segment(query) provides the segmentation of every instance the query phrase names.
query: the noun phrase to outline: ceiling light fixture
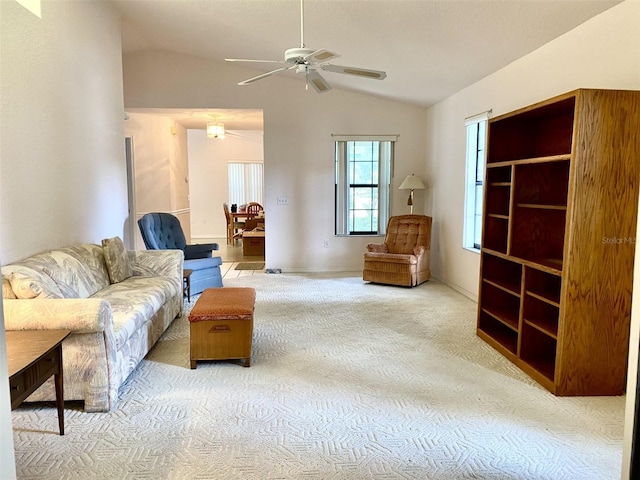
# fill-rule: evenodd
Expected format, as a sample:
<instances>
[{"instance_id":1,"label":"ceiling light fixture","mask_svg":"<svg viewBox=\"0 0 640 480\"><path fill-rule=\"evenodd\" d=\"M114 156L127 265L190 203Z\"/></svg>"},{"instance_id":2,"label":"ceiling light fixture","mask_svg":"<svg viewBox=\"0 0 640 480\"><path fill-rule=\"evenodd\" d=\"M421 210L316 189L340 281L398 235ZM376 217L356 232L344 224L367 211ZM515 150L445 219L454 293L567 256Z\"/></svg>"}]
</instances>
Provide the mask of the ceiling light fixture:
<instances>
[{"instance_id":1,"label":"ceiling light fixture","mask_svg":"<svg viewBox=\"0 0 640 480\"><path fill-rule=\"evenodd\" d=\"M212 122L207 124L206 132L208 138L214 138L225 139L225 131L224 124Z\"/></svg>"}]
</instances>

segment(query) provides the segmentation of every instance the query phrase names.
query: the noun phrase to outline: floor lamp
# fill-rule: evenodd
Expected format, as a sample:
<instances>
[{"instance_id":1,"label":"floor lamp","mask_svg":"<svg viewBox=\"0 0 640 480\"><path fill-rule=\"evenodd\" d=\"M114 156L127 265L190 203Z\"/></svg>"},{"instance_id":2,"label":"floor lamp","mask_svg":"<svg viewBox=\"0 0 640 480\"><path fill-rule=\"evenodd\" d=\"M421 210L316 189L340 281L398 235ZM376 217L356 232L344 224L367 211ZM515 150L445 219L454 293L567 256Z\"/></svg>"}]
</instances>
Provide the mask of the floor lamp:
<instances>
[{"instance_id":1,"label":"floor lamp","mask_svg":"<svg viewBox=\"0 0 640 480\"><path fill-rule=\"evenodd\" d=\"M426 188L424 184L421 179L413 174L408 175L399 187L399 188L404 190L409 189L410 193L406 204L410 206L410 214L413 214L413 196L414 190L423 190Z\"/></svg>"}]
</instances>

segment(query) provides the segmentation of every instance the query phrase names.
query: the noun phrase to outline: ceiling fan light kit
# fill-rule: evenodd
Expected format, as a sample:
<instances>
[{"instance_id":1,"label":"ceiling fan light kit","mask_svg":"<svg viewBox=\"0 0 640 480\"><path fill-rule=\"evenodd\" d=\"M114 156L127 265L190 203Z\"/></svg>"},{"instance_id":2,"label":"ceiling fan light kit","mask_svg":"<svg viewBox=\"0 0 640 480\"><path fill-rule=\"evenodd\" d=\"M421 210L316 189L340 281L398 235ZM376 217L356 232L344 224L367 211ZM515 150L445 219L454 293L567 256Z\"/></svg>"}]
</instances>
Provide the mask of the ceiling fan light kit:
<instances>
[{"instance_id":1,"label":"ceiling fan light kit","mask_svg":"<svg viewBox=\"0 0 640 480\"><path fill-rule=\"evenodd\" d=\"M325 49L316 50L304 47L304 0L300 0L301 20L301 40L300 47L287 49L284 54L284 60L262 60L248 59L226 58L225 61L234 62L270 63L284 64L284 66L242 81L237 85L246 85L284 71L295 69L296 73L301 73L305 75L307 90L310 83L318 93L325 93L332 89L329 83L318 73L318 69L330 72L380 80L386 78L386 72L382 71L346 66L335 65L324 63L341 55Z\"/></svg>"},{"instance_id":2,"label":"ceiling fan light kit","mask_svg":"<svg viewBox=\"0 0 640 480\"><path fill-rule=\"evenodd\" d=\"M206 134L208 138L225 139L225 131L224 124L213 122L207 123Z\"/></svg>"}]
</instances>

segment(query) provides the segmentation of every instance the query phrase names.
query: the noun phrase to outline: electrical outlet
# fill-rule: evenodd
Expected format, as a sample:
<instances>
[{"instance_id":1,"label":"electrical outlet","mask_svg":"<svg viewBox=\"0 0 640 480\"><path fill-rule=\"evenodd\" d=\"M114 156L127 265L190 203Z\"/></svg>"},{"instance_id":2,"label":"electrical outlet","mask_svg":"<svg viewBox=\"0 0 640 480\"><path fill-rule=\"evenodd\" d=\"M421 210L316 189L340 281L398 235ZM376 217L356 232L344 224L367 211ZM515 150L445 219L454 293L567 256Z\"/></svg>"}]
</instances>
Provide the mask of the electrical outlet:
<instances>
[{"instance_id":1,"label":"electrical outlet","mask_svg":"<svg viewBox=\"0 0 640 480\"><path fill-rule=\"evenodd\" d=\"M288 205L288 197L286 196L278 196L277 199L277 205Z\"/></svg>"}]
</instances>

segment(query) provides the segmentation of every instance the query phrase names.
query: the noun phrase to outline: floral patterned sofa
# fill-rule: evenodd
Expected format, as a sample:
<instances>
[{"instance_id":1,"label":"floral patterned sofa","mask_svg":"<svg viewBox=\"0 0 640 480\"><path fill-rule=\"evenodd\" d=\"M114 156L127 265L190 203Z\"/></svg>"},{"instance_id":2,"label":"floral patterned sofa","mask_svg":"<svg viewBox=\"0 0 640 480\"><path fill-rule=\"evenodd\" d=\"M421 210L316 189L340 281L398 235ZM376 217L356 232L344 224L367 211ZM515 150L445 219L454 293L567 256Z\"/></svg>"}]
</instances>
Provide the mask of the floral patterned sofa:
<instances>
[{"instance_id":1,"label":"floral patterned sofa","mask_svg":"<svg viewBox=\"0 0 640 480\"><path fill-rule=\"evenodd\" d=\"M119 388L171 323L183 310L183 252L178 250L148 251L127 251L119 238L104 239L102 245L84 244L56 249L40 253L1 268L5 330L64 329L72 331L63 344L64 397L66 401L75 400L83 401L86 412L111 411L117 407ZM55 401L55 391L52 378L29 397L28 401Z\"/></svg>"}]
</instances>

